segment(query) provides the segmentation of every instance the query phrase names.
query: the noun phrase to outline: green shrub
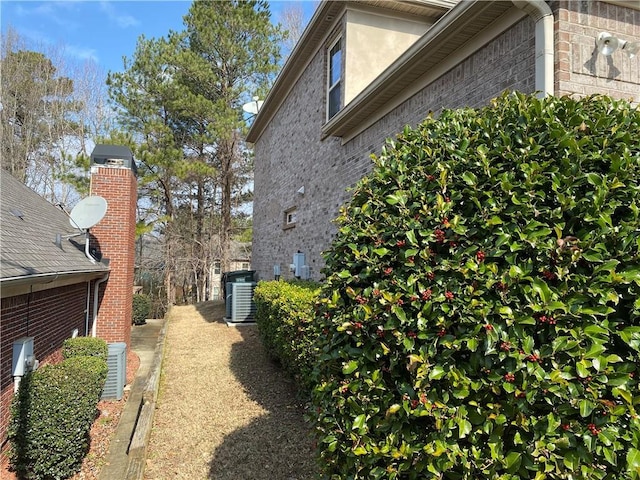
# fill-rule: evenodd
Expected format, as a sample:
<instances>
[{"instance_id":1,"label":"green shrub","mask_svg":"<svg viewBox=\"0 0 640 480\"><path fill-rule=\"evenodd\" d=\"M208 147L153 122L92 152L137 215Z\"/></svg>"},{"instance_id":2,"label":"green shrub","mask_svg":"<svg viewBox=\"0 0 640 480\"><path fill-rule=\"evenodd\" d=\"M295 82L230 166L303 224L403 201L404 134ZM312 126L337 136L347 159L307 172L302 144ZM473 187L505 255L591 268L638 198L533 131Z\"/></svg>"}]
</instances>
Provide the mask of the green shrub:
<instances>
[{"instance_id":1,"label":"green shrub","mask_svg":"<svg viewBox=\"0 0 640 480\"><path fill-rule=\"evenodd\" d=\"M70 358L57 365L47 365L23 377L18 392L13 401L8 437L11 443L10 456L11 465L21 477L33 479L59 479L68 478L80 469L84 457L89 449L89 432L97 412L96 407L101 395L107 375L107 363L98 357L80 356Z\"/></svg>"},{"instance_id":2,"label":"green shrub","mask_svg":"<svg viewBox=\"0 0 640 480\"><path fill-rule=\"evenodd\" d=\"M133 324L138 325L143 325L146 323L146 319L149 318L149 314L151 309L151 299L145 294L133 294Z\"/></svg>"},{"instance_id":3,"label":"green shrub","mask_svg":"<svg viewBox=\"0 0 640 480\"><path fill-rule=\"evenodd\" d=\"M254 291L254 301L256 305L256 320L262 341L267 351L271 356L279 361L283 368L295 378L302 392L309 394L311 387L311 372L315 358L314 352L315 338L313 325L314 313L314 306L318 293L318 285L311 282L262 281L258 283Z\"/></svg>"},{"instance_id":4,"label":"green shrub","mask_svg":"<svg viewBox=\"0 0 640 480\"><path fill-rule=\"evenodd\" d=\"M108 348L107 344L103 339L92 337L77 337L67 339L63 342L62 353L63 360L64 359L80 356L95 356L102 359L106 362L108 355Z\"/></svg>"},{"instance_id":5,"label":"green shrub","mask_svg":"<svg viewBox=\"0 0 640 480\"><path fill-rule=\"evenodd\" d=\"M327 274L318 321L325 334L319 337L318 346L323 352L316 371L318 386L314 393L321 457L331 478L368 479L635 479L640 477L640 421L638 417L640 364L640 112L629 104L604 97L539 99L520 95L505 95L483 109L447 110L388 142L371 173L356 186L351 203L341 210L336 238L326 256Z\"/></svg>"}]
</instances>

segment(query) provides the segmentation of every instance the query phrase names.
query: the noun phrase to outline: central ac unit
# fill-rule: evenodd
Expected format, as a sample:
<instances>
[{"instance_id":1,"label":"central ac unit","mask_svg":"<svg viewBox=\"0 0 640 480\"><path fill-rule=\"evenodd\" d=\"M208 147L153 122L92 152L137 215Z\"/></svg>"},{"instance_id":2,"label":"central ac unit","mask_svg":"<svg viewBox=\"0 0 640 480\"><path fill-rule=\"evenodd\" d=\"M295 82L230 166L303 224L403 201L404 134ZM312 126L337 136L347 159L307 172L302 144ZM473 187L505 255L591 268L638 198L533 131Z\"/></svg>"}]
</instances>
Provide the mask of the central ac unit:
<instances>
[{"instance_id":1,"label":"central ac unit","mask_svg":"<svg viewBox=\"0 0 640 480\"><path fill-rule=\"evenodd\" d=\"M123 398L124 388L126 381L126 343L122 342L108 344L108 354L107 361L108 371L106 380L101 399L114 399L119 400Z\"/></svg>"},{"instance_id":2,"label":"central ac unit","mask_svg":"<svg viewBox=\"0 0 640 480\"><path fill-rule=\"evenodd\" d=\"M231 283L231 292L227 292L227 294L231 293L231 297L228 306L232 307L227 312L231 322L237 323L242 322L250 322L254 321L255 309L255 305L253 301L253 291L256 285L256 282L239 282L237 283Z\"/></svg>"}]
</instances>

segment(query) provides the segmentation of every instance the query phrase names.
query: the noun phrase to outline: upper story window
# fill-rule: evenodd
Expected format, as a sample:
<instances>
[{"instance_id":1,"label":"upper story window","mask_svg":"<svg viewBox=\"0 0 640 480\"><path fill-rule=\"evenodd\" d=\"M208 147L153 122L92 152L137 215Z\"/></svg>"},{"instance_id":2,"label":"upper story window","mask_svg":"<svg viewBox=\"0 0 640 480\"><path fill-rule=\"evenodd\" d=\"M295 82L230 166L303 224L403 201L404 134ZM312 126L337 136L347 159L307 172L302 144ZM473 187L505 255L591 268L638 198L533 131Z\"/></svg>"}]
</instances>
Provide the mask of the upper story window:
<instances>
[{"instance_id":1,"label":"upper story window","mask_svg":"<svg viewBox=\"0 0 640 480\"><path fill-rule=\"evenodd\" d=\"M340 109L342 105L342 42L340 37L329 49L328 62L328 84L327 107L327 119L331 119Z\"/></svg>"}]
</instances>

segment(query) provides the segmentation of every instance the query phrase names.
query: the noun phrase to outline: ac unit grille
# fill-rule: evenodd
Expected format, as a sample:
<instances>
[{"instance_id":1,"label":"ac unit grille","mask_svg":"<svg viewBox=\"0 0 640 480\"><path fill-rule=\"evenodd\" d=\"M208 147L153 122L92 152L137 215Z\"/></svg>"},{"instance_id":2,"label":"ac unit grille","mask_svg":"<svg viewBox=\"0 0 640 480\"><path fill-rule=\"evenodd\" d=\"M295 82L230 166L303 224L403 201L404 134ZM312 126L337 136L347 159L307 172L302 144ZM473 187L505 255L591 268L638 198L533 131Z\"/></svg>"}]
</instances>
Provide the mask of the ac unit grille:
<instances>
[{"instance_id":1,"label":"ac unit grille","mask_svg":"<svg viewBox=\"0 0 640 480\"><path fill-rule=\"evenodd\" d=\"M104 389L102 395L101 399L114 399L118 400L122 399L126 380L126 343L120 342L116 343L112 343L108 345L108 354L107 361L108 371Z\"/></svg>"},{"instance_id":2,"label":"ac unit grille","mask_svg":"<svg viewBox=\"0 0 640 480\"><path fill-rule=\"evenodd\" d=\"M232 293L231 300L231 314L230 316L231 322L246 322L253 321L256 309L253 300L253 293L256 283L254 282L250 282L244 283L240 282L238 283L231 283L231 289Z\"/></svg>"}]
</instances>

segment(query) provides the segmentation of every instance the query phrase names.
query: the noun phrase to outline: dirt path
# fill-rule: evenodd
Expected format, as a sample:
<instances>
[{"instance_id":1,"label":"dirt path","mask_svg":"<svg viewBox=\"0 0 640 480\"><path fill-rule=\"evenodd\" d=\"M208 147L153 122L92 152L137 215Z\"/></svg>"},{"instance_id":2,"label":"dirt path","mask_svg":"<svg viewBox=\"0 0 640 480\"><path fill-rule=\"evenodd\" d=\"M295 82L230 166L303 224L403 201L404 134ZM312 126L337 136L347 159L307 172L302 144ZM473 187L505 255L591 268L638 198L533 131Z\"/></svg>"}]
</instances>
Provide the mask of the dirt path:
<instances>
[{"instance_id":1,"label":"dirt path","mask_svg":"<svg viewBox=\"0 0 640 480\"><path fill-rule=\"evenodd\" d=\"M317 478L309 426L303 421L303 411L296 399L293 385L267 357L260 343L256 326L229 327L223 322L224 304L218 302L173 308L169 315L160 391L148 451L145 479L286 480L305 480Z\"/></svg>"}]
</instances>

